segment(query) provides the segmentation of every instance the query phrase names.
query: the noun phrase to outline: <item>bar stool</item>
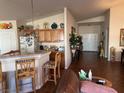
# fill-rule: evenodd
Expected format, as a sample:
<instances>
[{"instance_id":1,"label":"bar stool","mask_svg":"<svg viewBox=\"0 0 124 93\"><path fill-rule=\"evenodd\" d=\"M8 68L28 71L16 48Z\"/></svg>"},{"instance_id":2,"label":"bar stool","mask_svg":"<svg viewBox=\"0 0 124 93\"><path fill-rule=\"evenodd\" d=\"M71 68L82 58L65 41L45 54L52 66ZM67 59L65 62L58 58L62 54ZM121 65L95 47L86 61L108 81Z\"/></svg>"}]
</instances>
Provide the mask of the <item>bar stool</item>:
<instances>
[{"instance_id":1,"label":"bar stool","mask_svg":"<svg viewBox=\"0 0 124 93\"><path fill-rule=\"evenodd\" d=\"M124 59L124 49L122 49L121 56L121 65L123 63Z\"/></svg>"},{"instance_id":2,"label":"bar stool","mask_svg":"<svg viewBox=\"0 0 124 93\"><path fill-rule=\"evenodd\" d=\"M2 76L4 76L2 72L2 68L1 63L0 61L0 79L2 91L2 93L5 93L6 86L5 77Z\"/></svg>"},{"instance_id":3,"label":"bar stool","mask_svg":"<svg viewBox=\"0 0 124 93\"><path fill-rule=\"evenodd\" d=\"M57 52L55 55L55 59L56 60L52 61L51 60L45 63L42 68L43 68L43 72L44 74L43 79L47 77L45 76L48 76L48 81L54 81L54 82L56 86L57 80L57 71L55 70L58 70L58 76L60 79L60 69L61 57L61 53ZM52 75L52 74L49 73L50 71L48 70L53 70L53 75L53 80L50 75ZM49 71L48 72L48 73L46 73L45 70ZM45 81L45 80L44 79L44 81Z\"/></svg>"},{"instance_id":4,"label":"bar stool","mask_svg":"<svg viewBox=\"0 0 124 93\"><path fill-rule=\"evenodd\" d=\"M110 59L111 61L115 61L116 53L116 49L113 47L111 47L110 50Z\"/></svg>"},{"instance_id":5,"label":"bar stool","mask_svg":"<svg viewBox=\"0 0 124 93\"><path fill-rule=\"evenodd\" d=\"M17 59L16 61L16 65L15 63L16 67L16 93L20 92L19 91L19 85L18 81L23 79L32 78L32 88L34 92L35 93L36 93L35 87L36 89L35 80L35 59L33 58L20 58L22 59Z\"/></svg>"}]
</instances>

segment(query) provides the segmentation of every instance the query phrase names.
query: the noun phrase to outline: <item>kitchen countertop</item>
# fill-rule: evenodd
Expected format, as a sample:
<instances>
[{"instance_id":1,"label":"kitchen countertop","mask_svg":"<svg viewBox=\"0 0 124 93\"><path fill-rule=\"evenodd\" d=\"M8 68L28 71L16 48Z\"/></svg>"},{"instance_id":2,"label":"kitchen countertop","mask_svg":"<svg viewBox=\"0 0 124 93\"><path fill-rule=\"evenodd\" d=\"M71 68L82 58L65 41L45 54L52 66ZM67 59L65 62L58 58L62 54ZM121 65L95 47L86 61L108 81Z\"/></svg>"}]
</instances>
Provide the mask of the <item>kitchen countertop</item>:
<instances>
[{"instance_id":1,"label":"kitchen countertop","mask_svg":"<svg viewBox=\"0 0 124 93\"><path fill-rule=\"evenodd\" d=\"M36 56L48 53L50 53L50 51L40 50L41 51L37 51L33 53L26 53L15 55L2 55L1 54L0 59L9 58L21 57L30 56L35 56L36 54Z\"/></svg>"}]
</instances>

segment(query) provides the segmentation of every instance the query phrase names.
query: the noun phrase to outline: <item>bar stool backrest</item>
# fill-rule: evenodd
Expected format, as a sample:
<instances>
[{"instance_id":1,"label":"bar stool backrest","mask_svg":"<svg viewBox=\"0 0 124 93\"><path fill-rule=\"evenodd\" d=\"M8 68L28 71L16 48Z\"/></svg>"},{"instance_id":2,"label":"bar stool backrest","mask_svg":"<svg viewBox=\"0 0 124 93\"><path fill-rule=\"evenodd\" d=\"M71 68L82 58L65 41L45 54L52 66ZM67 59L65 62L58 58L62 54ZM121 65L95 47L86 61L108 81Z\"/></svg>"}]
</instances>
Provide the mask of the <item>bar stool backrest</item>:
<instances>
[{"instance_id":1,"label":"bar stool backrest","mask_svg":"<svg viewBox=\"0 0 124 93\"><path fill-rule=\"evenodd\" d=\"M58 56L58 65L60 65L61 61L61 53L59 53Z\"/></svg>"},{"instance_id":2,"label":"bar stool backrest","mask_svg":"<svg viewBox=\"0 0 124 93\"><path fill-rule=\"evenodd\" d=\"M19 76L29 76L35 74L35 59L33 58L24 58L22 59L23 58L16 60L16 75Z\"/></svg>"},{"instance_id":3,"label":"bar stool backrest","mask_svg":"<svg viewBox=\"0 0 124 93\"><path fill-rule=\"evenodd\" d=\"M57 66L61 60L61 55L58 51L55 56L55 67L57 67Z\"/></svg>"},{"instance_id":4,"label":"bar stool backrest","mask_svg":"<svg viewBox=\"0 0 124 93\"><path fill-rule=\"evenodd\" d=\"M15 64L16 70L16 93L20 92L19 91L19 82L18 81L22 79L28 78L32 78L32 88L34 91L34 93L36 93L35 79L35 58L20 58L22 59L17 59Z\"/></svg>"}]
</instances>

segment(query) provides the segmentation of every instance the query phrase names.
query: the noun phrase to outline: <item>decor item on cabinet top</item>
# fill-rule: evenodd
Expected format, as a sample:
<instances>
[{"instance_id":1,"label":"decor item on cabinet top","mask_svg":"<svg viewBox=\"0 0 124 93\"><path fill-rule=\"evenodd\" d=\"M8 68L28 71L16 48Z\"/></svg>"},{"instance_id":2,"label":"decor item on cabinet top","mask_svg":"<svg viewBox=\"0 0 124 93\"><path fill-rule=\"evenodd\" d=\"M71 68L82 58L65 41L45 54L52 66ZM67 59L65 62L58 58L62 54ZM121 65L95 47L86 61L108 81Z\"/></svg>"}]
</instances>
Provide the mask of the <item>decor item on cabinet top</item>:
<instances>
[{"instance_id":1,"label":"decor item on cabinet top","mask_svg":"<svg viewBox=\"0 0 124 93\"><path fill-rule=\"evenodd\" d=\"M64 23L60 23L60 28L64 29L62 28L64 28Z\"/></svg>"},{"instance_id":2,"label":"decor item on cabinet top","mask_svg":"<svg viewBox=\"0 0 124 93\"><path fill-rule=\"evenodd\" d=\"M24 30L24 25L20 25L22 26L17 27L19 31Z\"/></svg>"},{"instance_id":3,"label":"decor item on cabinet top","mask_svg":"<svg viewBox=\"0 0 124 93\"><path fill-rule=\"evenodd\" d=\"M48 29L49 28L49 24L50 23L47 22L43 23L43 27L44 29Z\"/></svg>"},{"instance_id":4,"label":"decor item on cabinet top","mask_svg":"<svg viewBox=\"0 0 124 93\"><path fill-rule=\"evenodd\" d=\"M56 23L54 22L51 26L52 29L57 29L57 27L58 27Z\"/></svg>"},{"instance_id":5,"label":"decor item on cabinet top","mask_svg":"<svg viewBox=\"0 0 124 93\"><path fill-rule=\"evenodd\" d=\"M29 35L37 37L37 31L33 30L33 26L31 25L24 25L26 26L22 25L18 27L19 35L20 36L31 36Z\"/></svg>"},{"instance_id":6,"label":"decor item on cabinet top","mask_svg":"<svg viewBox=\"0 0 124 93\"><path fill-rule=\"evenodd\" d=\"M19 31L24 30L32 30L33 28L33 26L31 25L22 25L18 27L18 29Z\"/></svg>"},{"instance_id":7,"label":"decor item on cabinet top","mask_svg":"<svg viewBox=\"0 0 124 93\"><path fill-rule=\"evenodd\" d=\"M11 22L9 23L0 23L0 29L11 29L13 26Z\"/></svg>"}]
</instances>

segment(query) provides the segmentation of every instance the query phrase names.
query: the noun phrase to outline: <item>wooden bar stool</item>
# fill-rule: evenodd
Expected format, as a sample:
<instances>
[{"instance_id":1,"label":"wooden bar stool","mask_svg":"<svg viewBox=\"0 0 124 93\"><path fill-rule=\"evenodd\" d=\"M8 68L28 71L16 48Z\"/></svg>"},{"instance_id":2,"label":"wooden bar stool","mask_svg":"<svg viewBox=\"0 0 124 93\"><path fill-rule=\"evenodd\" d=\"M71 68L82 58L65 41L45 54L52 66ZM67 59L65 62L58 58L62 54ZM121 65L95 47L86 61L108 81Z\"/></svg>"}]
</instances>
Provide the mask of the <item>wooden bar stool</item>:
<instances>
[{"instance_id":1,"label":"wooden bar stool","mask_svg":"<svg viewBox=\"0 0 124 93\"><path fill-rule=\"evenodd\" d=\"M16 60L16 65L15 63L16 67L16 93L20 92L19 91L19 85L18 81L24 79L28 78L32 78L32 88L34 91L34 93L36 93L36 89L34 88L36 88L35 81L35 59L33 58L26 58L22 59L23 58Z\"/></svg>"},{"instance_id":2,"label":"wooden bar stool","mask_svg":"<svg viewBox=\"0 0 124 93\"><path fill-rule=\"evenodd\" d=\"M113 47L111 47L110 50L110 61L115 61L116 55L116 49Z\"/></svg>"},{"instance_id":3,"label":"wooden bar stool","mask_svg":"<svg viewBox=\"0 0 124 93\"><path fill-rule=\"evenodd\" d=\"M49 61L44 64L42 68L43 68L43 72L44 74L43 78L47 78L45 77L48 76L48 81L54 81L54 82L56 86L57 80L57 71L55 70L58 70L58 76L60 79L60 67L61 57L61 53L57 52L55 55L55 60L53 61ZM50 71L48 70L53 70L53 80L51 77L52 74L49 73ZM46 73L46 69L48 72L48 73ZM44 81L45 81L45 80L44 79Z\"/></svg>"},{"instance_id":4,"label":"wooden bar stool","mask_svg":"<svg viewBox=\"0 0 124 93\"><path fill-rule=\"evenodd\" d=\"M2 93L6 93L5 88L6 90L6 85L5 78L2 72L2 68L1 63L0 61L0 79L1 85Z\"/></svg>"}]
</instances>

